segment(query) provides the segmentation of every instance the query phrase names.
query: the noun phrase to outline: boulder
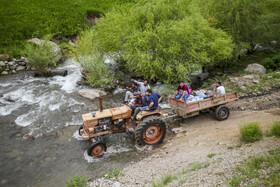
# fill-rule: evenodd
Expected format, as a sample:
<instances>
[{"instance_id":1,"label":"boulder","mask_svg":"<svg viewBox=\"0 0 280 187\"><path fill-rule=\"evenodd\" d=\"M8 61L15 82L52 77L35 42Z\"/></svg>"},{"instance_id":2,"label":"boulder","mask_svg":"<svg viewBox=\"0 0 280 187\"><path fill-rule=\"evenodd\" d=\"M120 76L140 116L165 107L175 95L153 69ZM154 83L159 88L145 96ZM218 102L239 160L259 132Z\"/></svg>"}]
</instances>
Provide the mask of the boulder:
<instances>
[{"instance_id":1,"label":"boulder","mask_svg":"<svg viewBox=\"0 0 280 187\"><path fill-rule=\"evenodd\" d=\"M101 91L102 95L107 95L106 92L96 89L81 89L83 90L79 90L78 93L80 96L87 98L91 100L95 100L94 99L99 97L99 94Z\"/></svg>"},{"instance_id":2,"label":"boulder","mask_svg":"<svg viewBox=\"0 0 280 187\"><path fill-rule=\"evenodd\" d=\"M2 61L0 61L0 67L6 66L4 65L6 64Z\"/></svg>"},{"instance_id":3,"label":"boulder","mask_svg":"<svg viewBox=\"0 0 280 187\"><path fill-rule=\"evenodd\" d=\"M244 76L243 77L243 78L248 79L254 79L254 76L252 75L246 75Z\"/></svg>"},{"instance_id":4,"label":"boulder","mask_svg":"<svg viewBox=\"0 0 280 187\"><path fill-rule=\"evenodd\" d=\"M54 54L58 54L61 55L62 53L60 47L55 43L50 41L42 40L38 38L34 38L27 41L35 44L38 45L44 44L43 43L45 42L50 45L52 46L52 51Z\"/></svg>"},{"instance_id":5,"label":"boulder","mask_svg":"<svg viewBox=\"0 0 280 187\"><path fill-rule=\"evenodd\" d=\"M255 63L253 64L249 64L245 70L246 71L252 73L266 73L266 69L264 68L265 67L259 64Z\"/></svg>"},{"instance_id":6,"label":"boulder","mask_svg":"<svg viewBox=\"0 0 280 187\"><path fill-rule=\"evenodd\" d=\"M16 69L16 71L20 71L25 69L25 66L19 65Z\"/></svg>"},{"instance_id":7,"label":"boulder","mask_svg":"<svg viewBox=\"0 0 280 187\"><path fill-rule=\"evenodd\" d=\"M9 73L7 71L3 71L2 74L3 75L7 75Z\"/></svg>"},{"instance_id":8,"label":"boulder","mask_svg":"<svg viewBox=\"0 0 280 187\"><path fill-rule=\"evenodd\" d=\"M13 61L9 62L8 63L9 66L14 66L15 64L15 62Z\"/></svg>"},{"instance_id":9,"label":"boulder","mask_svg":"<svg viewBox=\"0 0 280 187\"><path fill-rule=\"evenodd\" d=\"M259 80L253 80L252 83L257 84L259 84Z\"/></svg>"},{"instance_id":10,"label":"boulder","mask_svg":"<svg viewBox=\"0 0 280 187\"><path fill-rule=\"evenodd\" d=\"M244 86L242 86L239 88L243 91L246 91L248 89Z\"/></svg>"}]
</instances>

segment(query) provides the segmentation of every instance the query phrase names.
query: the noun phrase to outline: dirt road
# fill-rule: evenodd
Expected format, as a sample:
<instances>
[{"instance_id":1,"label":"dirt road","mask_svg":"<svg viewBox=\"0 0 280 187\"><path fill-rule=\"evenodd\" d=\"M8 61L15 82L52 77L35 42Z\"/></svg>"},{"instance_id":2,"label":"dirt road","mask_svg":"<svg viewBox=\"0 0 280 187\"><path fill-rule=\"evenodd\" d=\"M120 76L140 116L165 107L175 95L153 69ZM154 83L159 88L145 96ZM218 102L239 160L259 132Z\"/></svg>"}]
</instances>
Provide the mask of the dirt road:
<instances>
[{"instance_id":1,"label":"dirt road","mask_svg":"<svg viewBox=\"0 0 280 187\"><path fill-rule=\"evenodd\" d=\"M229 119L222 121L217 121L212 113L202 114L198 116L184 120L179 126L173 127L180 131L175 134L169 133L163 144L158 147L153 148L151 155L144 159L136 163L132 163L122 171L125 175L113 181L122 186L153 186L153 182L156 183L169 174L176 175L176 173L182 173L182 169L195 170L176 177L179 177L167 185L170 186L227 186L227 180L233 175L235 167L250 156L262 153L280 146L280 139L273 137L263 137L263 139L254 143L240 145L239 138L239 127L245 123L252 122L258 122L265 133L270 128L273 122L280 119L280 108L272 108L274 109L255 111L251 110L241 111L232 111ZM242 106L247 101L243 99L234 104L235 107L238 107L238 103ZM271 96L276 103L280 94L277 91L277 97ZM249 100L248 101L253 106L259 103ZM259 97L254 100L259 100Z\"/></svg>"}]
</instances>

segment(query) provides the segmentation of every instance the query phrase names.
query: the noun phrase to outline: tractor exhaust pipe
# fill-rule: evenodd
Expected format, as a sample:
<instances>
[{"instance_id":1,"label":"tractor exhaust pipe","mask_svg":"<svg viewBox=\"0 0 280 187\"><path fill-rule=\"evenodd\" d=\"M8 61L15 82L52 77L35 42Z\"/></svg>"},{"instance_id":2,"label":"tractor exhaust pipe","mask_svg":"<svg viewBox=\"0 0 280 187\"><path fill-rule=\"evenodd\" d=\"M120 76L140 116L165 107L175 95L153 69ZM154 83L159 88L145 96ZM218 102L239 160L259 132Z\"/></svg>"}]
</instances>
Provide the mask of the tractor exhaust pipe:
<instances>
[{"instance_id":1,"label":"tractor exhaust pipe","mask_svg":"<svg viewBox=\"0 0 280 187\"><path fill-rule=\"evenodd\" d=\"M99 104L100 112L104 111L103 110L103 99L102 94L103 93L99 92Z\"/></svg>"}]
</instances>

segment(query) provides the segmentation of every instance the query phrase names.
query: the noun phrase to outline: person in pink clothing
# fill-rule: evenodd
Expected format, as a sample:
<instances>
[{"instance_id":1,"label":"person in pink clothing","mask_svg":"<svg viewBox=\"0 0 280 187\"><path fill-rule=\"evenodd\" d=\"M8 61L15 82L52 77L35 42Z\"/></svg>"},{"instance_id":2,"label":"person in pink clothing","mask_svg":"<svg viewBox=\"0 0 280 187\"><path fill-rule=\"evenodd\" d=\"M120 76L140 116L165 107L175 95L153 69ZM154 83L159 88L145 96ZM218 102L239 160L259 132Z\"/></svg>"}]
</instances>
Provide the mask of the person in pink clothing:
<instances>
[{"instance_id":1,"label":"person in pink clothing","mask_svg":"<svg viewBox=\"0 0 280 187\"><path fill-rule=\"evenodd\" d=\"M175 93L175 98L179 100L186 101L189 95L188 93L188 89L187 85L185 85L183 81L181 81Z\"/></svg>"}]
</instances>

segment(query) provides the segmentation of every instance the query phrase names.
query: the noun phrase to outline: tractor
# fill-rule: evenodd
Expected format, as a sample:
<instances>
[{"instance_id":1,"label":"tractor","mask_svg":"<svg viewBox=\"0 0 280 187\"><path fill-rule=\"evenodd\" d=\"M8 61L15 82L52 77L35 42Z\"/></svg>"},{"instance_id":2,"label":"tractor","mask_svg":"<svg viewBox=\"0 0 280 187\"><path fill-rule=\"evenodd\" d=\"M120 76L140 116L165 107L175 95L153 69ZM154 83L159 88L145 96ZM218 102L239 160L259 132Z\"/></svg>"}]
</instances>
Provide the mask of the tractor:
<instances>
[{"instance_id":1,"label":"tractor","mask_svg":"<svg viewBox=\"0 0 280 187\"><path fill-rule=\"evenodd\" d=\"M98 137L103 136L109 134L127 132L133 132L135 137L136 143L141 146L146 145L153 145L160 144L163 140L165 136L166 132L166 124L164 118L166 118L168 114L166 113L162 113L158 110L152 111L142 111L136 116L136 120L131 118L132 113L132 109L126 104L123 106L115 108L105 109L103 110L102 98L102 94L100 92L99 99L99 111L88 113L82 115L83 121L83 125L79 129L79 133L83 140L91 140L92 143L88 151L88 156L98 157L103 155L107 148L106 144L104 142L98 141Z\"/></svg>"}]
</instances>

